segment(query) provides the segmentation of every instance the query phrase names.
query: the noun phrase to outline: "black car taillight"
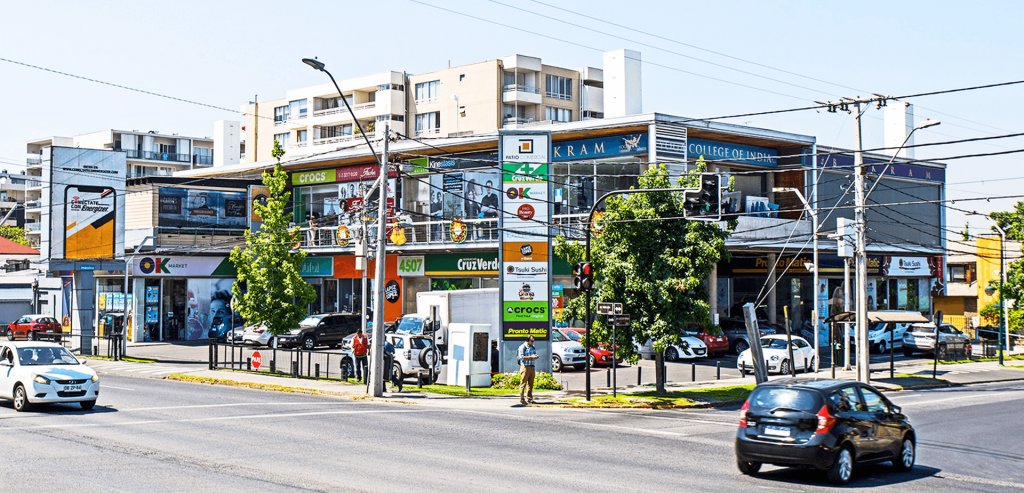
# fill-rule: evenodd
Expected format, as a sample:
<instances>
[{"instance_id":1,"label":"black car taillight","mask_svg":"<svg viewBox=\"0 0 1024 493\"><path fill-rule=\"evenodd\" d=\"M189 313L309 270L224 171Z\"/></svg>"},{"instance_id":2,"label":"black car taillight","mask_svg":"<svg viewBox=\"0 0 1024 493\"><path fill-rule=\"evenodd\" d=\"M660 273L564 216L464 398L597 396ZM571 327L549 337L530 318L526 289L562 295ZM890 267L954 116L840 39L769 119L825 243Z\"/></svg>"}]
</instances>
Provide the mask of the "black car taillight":
<instances>
[{"instance_id":1,"label":"black car taillight","mask_svg":"<svg viewBox=\"0 0 1024 493\"><path fill-rule=\"evenodd\" d=\"M818 434L828 433L832 428L836 422L836 418L831 415L827 409L827 405L823 405L817 414L818 424L815 433Z\"/></svg>"},{"instance_id":2,"label":"black car taillight","mask_svg":"<svg viewBox=\"0 0 1024 493\"><path fill-rule=\"evenodd\" d=\"M747 421L746 417L749 406L749 398L743 405L740 410L740 415L739 426L743 428L747 428Z\"/></svg>"}]
</instances>

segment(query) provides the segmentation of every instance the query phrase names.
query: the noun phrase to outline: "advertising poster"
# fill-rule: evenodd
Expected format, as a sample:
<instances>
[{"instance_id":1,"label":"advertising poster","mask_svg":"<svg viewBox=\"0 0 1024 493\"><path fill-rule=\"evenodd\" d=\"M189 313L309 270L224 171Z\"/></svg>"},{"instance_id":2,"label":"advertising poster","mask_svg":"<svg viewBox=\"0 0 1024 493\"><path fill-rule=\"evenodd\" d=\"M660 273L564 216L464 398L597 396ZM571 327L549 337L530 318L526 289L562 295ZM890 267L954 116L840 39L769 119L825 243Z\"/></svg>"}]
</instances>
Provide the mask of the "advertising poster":
<instances>
[{"instance_id":1,"label":"advertising poster","mask_svg":"<svg viewBox=\"0 0 1024 493\"><path fill-rule=\"evenodd\" d=\"M164 227L191 228L216 226L221 229L241 230L247 228L248 200L245 192L232 192L170 188L160 188L159 193L159 205L158 212L159 226Z\"/></svg>"},{"instance_id":2,"label":"advertising poster","mask_svg":"<svg viewBox=\"0 0 1024 493\"><path fill-rule=\"evenodd\" d=\"M156 306L147 306L145 312L145 322L148 324L154 324L159 323L159 308Z\"/></svg>"},{"instance_id":3,"label":"advertising poster","mask_svg":"<svg viewBox=\"0 0 1024 493\"><path fill-rule=\"evenodd\" d=\"M270 195L269 187L259 185L250 185L248 189L248 196L249 228L254 231L258 231L262 225L262 220L258 214L256 214L254 204L265 204Z\"/></svg>"},{"instance_id":4,"label":"advertising poster","mask_svg":"<svg viewBox=\"0 0 1024 493\"><path fill-rule=\"evenodd\" d=\"M829 315L829 307L828 280L819 278L815 291L816 295L816 303L817 319L816 323L819 333L819 343L822 345L828 345L828 328L824 321Z\"/></svg>"},{"instance_id":5,"label":"advertising poster","mask_svg":"<svg viewBox=\"0 0 1024 493\"><path fill-rule=\"evenodd\" d=\"M932 289L932 279L923 279L918 282L918 310L922 312L930 312L931 310L930 298Z\"/></svg>"},{"instance_id":6,"label":"advertising poster","mask_svg":"<svg viewBox=\"0 0 1024 493\"><path fill-rule=\"evenodd\" d=\"M877 287L875 282L868 282L866 286L867 298L867 310L876 310L876 302L877 298L876 293L876 289Z\"/></svg>"},{"instance_id":7,"label":"advertising poster","mask_svg":"<svg viewBox=\"0 0 1024 493\"><path fill-rule=\"evenodd\" d=\"M904 309L907 307L908 293L908 286L907 279L897 279L897 309Z\"/></svg>"},{"instance_id":8,"label":"advertising poster","mask_svg":"<svg viewBox=\"0 0 1024 493\"><path fill-rule=\"evenodd\" d=\"M43 160L43 194L50 197L49 214L43 213L44 236L41 250L52 260L67 259L90 259L113 258L124 253L124 219L126 175L127 171L126 156L125 152L57 147L51 147L50 160Z\"/></svg>"},{"instance_id":9,"label":"advertising poster","mask_svg":"<svg viewBox=\"0 0 1024 493\"><path fill-rule=\"evenodd\" d=\"M72 295L72 278L64 278L62 286L62 313L61 322L64 332L71 332L71 317Z\"/></svg>"},{"instance_id":10,"label":"advertising poster","mask_svg":"<svg viewBox=\"0 0 1024 493\"><path fill-rule=\"evenodd\" d=\"M189 340L207 339L210 328L229 318L231 314L231 287L233 283L233 279L187 279L186 325L186 331L183 338Z\"/></svg>"},{"instance_id":11,"label":"advertising poster","mask_svg":"<svg viewBox=\"0 0 1024 493\"><path fill-rule=\"evenodd\" d=\"M154 305L159 303L159 286L147 286L145 293L145 304L149 305L154 303Z\"/></svg>"}]
</instances>

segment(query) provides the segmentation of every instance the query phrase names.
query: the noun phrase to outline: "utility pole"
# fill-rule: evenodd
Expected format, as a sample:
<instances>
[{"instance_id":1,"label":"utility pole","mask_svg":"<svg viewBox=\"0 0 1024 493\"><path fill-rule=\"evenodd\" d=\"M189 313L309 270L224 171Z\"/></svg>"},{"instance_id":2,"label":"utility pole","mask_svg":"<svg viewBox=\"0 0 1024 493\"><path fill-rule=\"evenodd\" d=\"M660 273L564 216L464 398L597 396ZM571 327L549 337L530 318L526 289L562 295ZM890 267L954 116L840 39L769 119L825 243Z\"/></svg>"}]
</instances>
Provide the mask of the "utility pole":
<instances>
[{"instance_id":1,"label":"utility pole","mask_svg":"<svg viewBox=\"0 0 1024 493\"><path fill-rule=\"evenodd\" d=\"M856 117L856 141L857 147L854 158L855 174L855 205L856 251L855 257L856 263L855 273L856 277L856 330L858 351L857 356L858 380L864 383L869 383L870 379L869 365L870 363L867 348L867 275L866 252L865 197L865 171L863 159L862 119L861 105L859 99L853 104Z\"/></svg>"},{"instance_id":2,"label":"utility pole","mask_svg":"<svg viewBox=\"0 0 1024 493\"><path fill-rule=\"evenodd\" d=\"M253 162L258 162L258 124L259 120L258 107L258 94L254 96L255 113L254 122L255 127L254 132L254 143L253 158Z\"/></svg>"},{"instance_id":3,"label":"utility pole","mask_svg":"<svg viewBox=\"0 0 1024 493\"><path fill-rule=\"evenodd\" d=\"M390 374L391 368L383 368L384 322L385 285L386 243L386 222L388 158L390 135L390 126L388 122L385 127L383 154L380 165L378 209L378 218L375 278L376 282L373 331L374 358L371 362L371 373L373 380L373 395L379 397L383 395L384 384L383 377Z\"/></svg>"}]
</instances>

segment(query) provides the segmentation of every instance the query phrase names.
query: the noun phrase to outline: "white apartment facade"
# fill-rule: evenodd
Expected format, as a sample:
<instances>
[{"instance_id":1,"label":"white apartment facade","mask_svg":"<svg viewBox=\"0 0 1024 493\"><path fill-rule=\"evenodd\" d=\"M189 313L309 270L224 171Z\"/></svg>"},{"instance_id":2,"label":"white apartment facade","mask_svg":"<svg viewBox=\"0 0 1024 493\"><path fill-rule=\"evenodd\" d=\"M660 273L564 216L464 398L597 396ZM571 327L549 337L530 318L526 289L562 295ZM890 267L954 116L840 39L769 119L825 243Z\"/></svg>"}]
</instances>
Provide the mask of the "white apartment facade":
<instances>
[{"instance_id":1,"label":"white apartment facade","mask_svg":"<svg viewBox=\"0 0 1024 493\"><path fill-rule=\"evenodd\" d=\"M393 131L415 138L437 138L464 136L551 123L571 122L605 117L605 102L631 101L633 106L615 105L624 110L612 116L640 113L639 53L619 49L605 55L606 69L593 68L569 69L544 64L540 58L516 55L419 74L391 71L337 81L341 95L331 82L287 91L284 98L244 104L240 109L246 114L243 162L251 163L268 160L275 140L281 142L288 159L315 155L362 142L355 122L359 122L371 139L382 137L384 124L389 122ZM608 75L617 81L615 94L606 93L603 81ZM341 96L353 107L355 121L345 107ZM631 54L623 64L623 54Z\"/></svg>"}]
</instances>

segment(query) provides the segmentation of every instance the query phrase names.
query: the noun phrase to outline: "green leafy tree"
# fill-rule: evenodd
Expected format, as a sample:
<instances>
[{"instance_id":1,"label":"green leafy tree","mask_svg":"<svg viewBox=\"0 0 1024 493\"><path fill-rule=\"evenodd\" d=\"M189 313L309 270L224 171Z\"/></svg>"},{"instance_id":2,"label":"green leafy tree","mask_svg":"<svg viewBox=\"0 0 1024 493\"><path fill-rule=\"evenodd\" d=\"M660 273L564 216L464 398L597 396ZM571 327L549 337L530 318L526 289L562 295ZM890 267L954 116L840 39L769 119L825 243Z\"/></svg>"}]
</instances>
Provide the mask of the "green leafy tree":
<instances>
[{"instance_id":1,"label":"green leafy tree","mask_svg":"<svg viewBox=\"0 0 1024 493\"><path fill-rule=\"evenodd\" d=\"M622 302L625 312L631 314L631 326L616 329L616 343L620 355L633 363L640 358L635 344L651 340L658 361L657 384L659 391L665 391L661 363L666 345L680 342L680 331L692 323L710 326L708 292L704 283L717 263L730 257L724 243L730 232L716 223L683 220L683 194L656 190L672 187L665 165L650 168L638 181L638 188L652 191L608 198L605 213L595 222L591 245L591 263L595 269L592 305L598 302ZM555 252L572 264L585 260L585 244L560 237L555 240ZM590 331L591 343L611 341L612 332L603 317L595 317ZM578 296L569 302L563 317L585 320L585 296ZM678 181L680 187L699 187L699 173L705 169L702 163Z\"/></svg>"},{"instance_id":2,"label":"green leafy tree","mask_svg":"<svg viewBox=\"0 0 1024 493\"><path fill-rule=\"evenodd\" d=\"M279 335L295 327L307 314L307 305L316 299L315 290L301 278L299 273L307 253L299 249L292 251L301 239L300 230L289 228L291 215L285 209L290 202L291 192L286 192L287 176L279 160L284 153L279 142L275 140L272 155L277 161L273 173L262 172L263 182L270 192L265 204L254 203L253 208L262 220L262 228L256 232L245 230L245 247L237 247L230 253L230 259L238 271L238 276L232 290L235 298L234 309L250 324L265 324L273 335Z\"/></svg>"},{"instance_id":3,"label":"green leafy tree","mask_svg":"<svg viewBox=\"0 0 1024 493\"><path fill-rule=\"evenodd\" d=\"M25 229L14 226L4 225L0 225L0 237L10 240L25 246L30 246L30 243L25 238Z\"/></svg>"},{"instance_id":4,"label":"green leafy tree","mask_svg":"<svg viewBox=\"0 0 1024 493\"><path fill-rule=\"evenodd\" d=\"M1012 332L1021 332L1024 327L1024 309L1020 309L1020 301L1024 293L1024 259L1009 263L1008 267L1006 283L1001 290L1008 307L1008 326ZM1024 202L1017 202L1013 211L992 212L990 215L1005 232L1008 240L1024 241ZM1001 307L998 302L988 304L978 313L986 324L996 325L1000 322ZM990 285L998 290L999 286L998 281L991 281ZM998 252L989 252L988 255L998 255Z\"/></svg>"}]
</instances>

